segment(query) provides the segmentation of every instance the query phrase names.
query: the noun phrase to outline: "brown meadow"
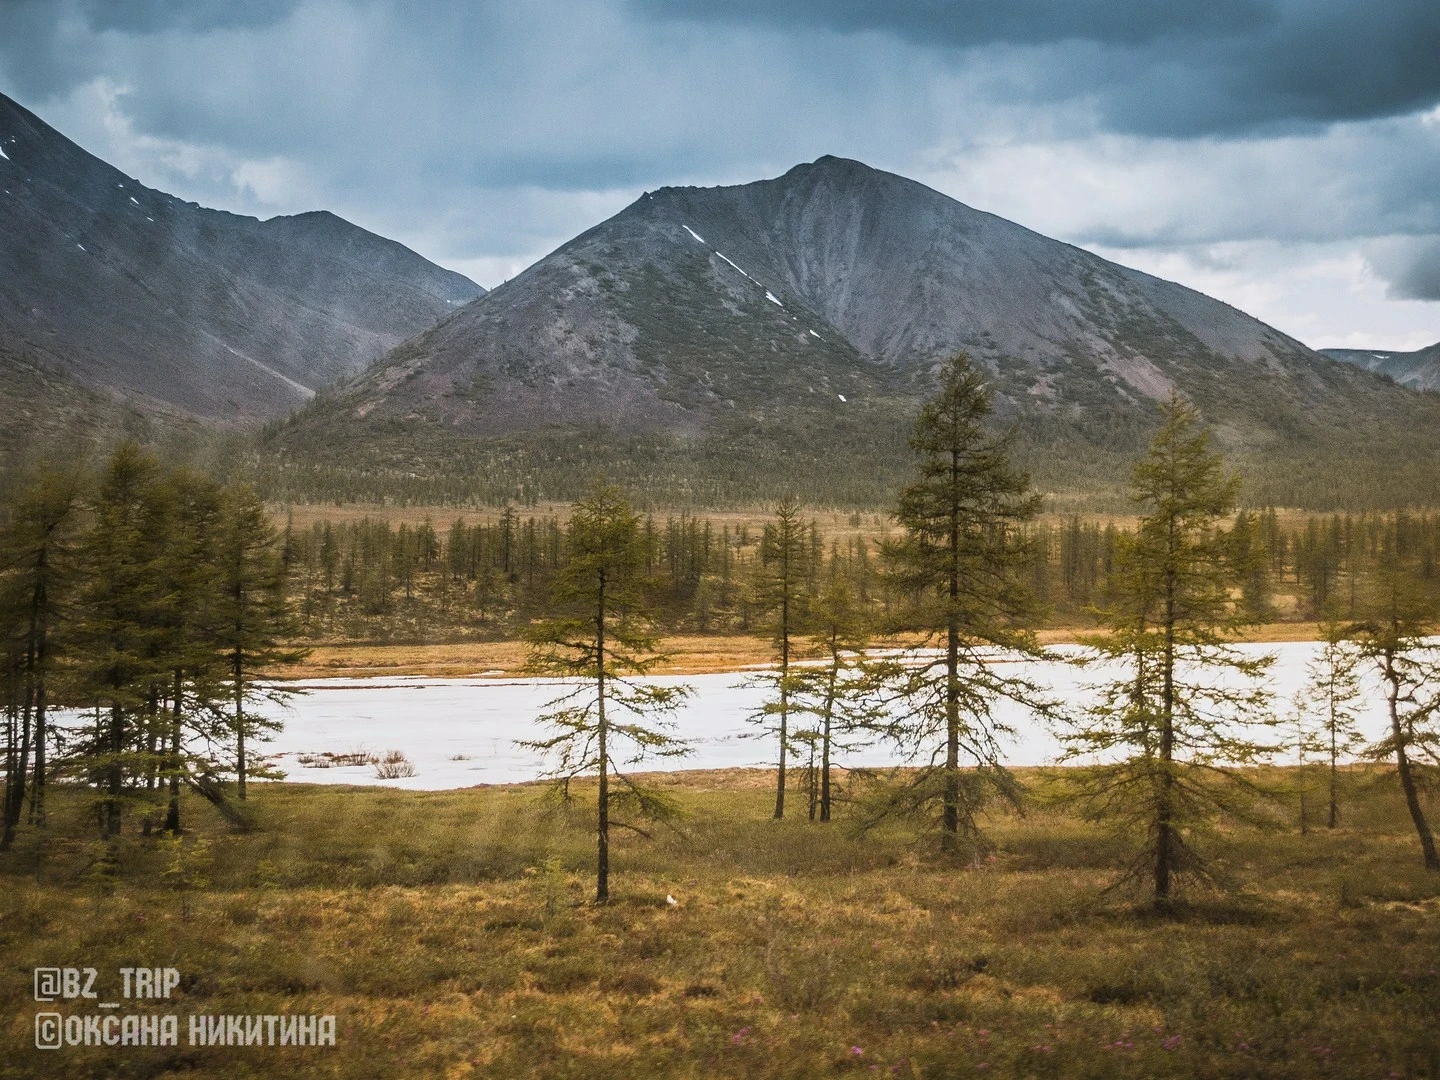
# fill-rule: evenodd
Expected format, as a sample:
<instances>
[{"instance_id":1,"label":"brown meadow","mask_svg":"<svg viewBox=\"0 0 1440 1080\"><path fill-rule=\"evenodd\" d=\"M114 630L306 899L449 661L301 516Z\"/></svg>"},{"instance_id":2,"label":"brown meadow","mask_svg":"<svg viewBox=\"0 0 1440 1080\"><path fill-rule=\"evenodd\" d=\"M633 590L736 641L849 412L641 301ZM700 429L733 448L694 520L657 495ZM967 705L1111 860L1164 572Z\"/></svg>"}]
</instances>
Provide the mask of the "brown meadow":
<instances>
[{"instance_id":1,"label":"brown meadow","mask_svg":"<svg viewBox=\"0 0 1440 1080\"><path fill-rule=\"evenodd\" d=\"M1267 828L1223 824L1211 849L1224 891L1190 891L1172 917L1159 918L1110 886L1126 858L1117 842L1052 801L1065 778L1030 772L1031 808L988 818L994 851L945 860L912 825L893 825L859 836L846 822L769 821L770 775L742 770L664 776L687 812L679 830L615 839L611 904L590 904L593 842L584 799L571 811L553 807L537 784L429 793L266 784L253 787L253 830L232 832L196 797L184 807L192 829L177 848L126 828L115 875L99 874L90 810L78 792L57 793L49 834L29 831L4 862L0 939L8 1046L0 1076L587 1077L1033 1076L1038 1077L1414 1077L1440 1074L1440 1038L1431 1022L1440 1007L1440 880L1423 872L1391 777L1348 773L1345 826L1299 836L1279 803ZM90 965L106 973L133 964L178 967L181 1047L32 1050L30 972L39 965ZM187 1047L185 1017L193 1013L331 1013L339 1019L336 1048Z\"/></svg>"}]
</instances>

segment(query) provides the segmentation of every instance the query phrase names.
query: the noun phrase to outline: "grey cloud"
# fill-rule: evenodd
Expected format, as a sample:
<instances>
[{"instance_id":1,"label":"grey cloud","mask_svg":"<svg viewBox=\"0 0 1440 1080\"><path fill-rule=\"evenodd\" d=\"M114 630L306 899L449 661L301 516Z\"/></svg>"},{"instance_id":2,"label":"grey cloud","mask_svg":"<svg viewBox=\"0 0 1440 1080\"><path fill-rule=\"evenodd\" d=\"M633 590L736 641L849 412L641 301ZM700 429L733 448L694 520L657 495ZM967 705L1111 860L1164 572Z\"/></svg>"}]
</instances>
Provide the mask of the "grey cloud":
<instances>
[{"instance_id":1,"label":"grey cloud","mask_svg":"<svg viewBox=\"0 0 1440 1080\"><path fill-rule=\"evenodd\" d=\"M287 17L298 5L301 0L82 0L79 10L89 25L98 30L118 30L126 32L155 32L175 29L198 32L220 29L249 28L270 25Z\"/></svg>"},{"instance_id":2,"label":"grey cloud","mask_svg":"<svg viewBox=\"0 0 1440 1080\"><path fill-rule=\"evenodd\" d=\"M70 83L104 76L127 88L122 107L138 132L198 144L218 144L250 157L298 156L358 187L439 191L447 187L532 185L565 191L653 186L726 175L753 177L753 167L780 167L836 149L877 159L909 145L926 122L921 108L903 126L892 123L897 101L925 97L925 76L905 62L903 47L844 42L799 53L790 44L754 42L742 31L672 34L628 20L616 5L600 2L502 6L302 3L283 24L255 25L242 33L171 35L136 33L95 35L85 41L90 63ZM22 82L0 61L0 88Z\"/></svg>"},{"instance_id":3,"label":"grey cloud","mask_svg":"<svg viewBox=\"0 0 1440 1080\"><path fill-rule=\"evenodd\" d=\"M1377 244L1370 257L1371 266L1388 282L1387 293L1392 299L1430 301L1440 301L1440 234L1407 238Z\"/></svg>"},{"instance_id":4,"label":"grey cloud","mask_svg":"<svg viewBox=\"0 0 1440 1080\"><path fill-rule=\"evenodd\" d=\"M93 57L70 46L67 41L63 6L40 0L3 0L0 4L0 70L17 91L36 99L62 93L90 76L93 71Z\"/></svg>"},{"instance_id":5,"label":"grey cloud","mask_svg":"<svg viewBox=\"0 0 1440 1080\"><path fill-rule=\"evenodd\" d=\"M1031 45L1076 40L1132 45L1181 36L1225 36L1260 30L1277 19L1270 0L1217 0L1201 4L1148 0L1013 0L1009 3L941 2L934 0L642 0L633 0L634 8L652 17L752 23L830 30L845 33L876 31L894 34L917 44L964 48L999 43Z\"/></svg>"},{"instance_id":6,"label":"grey cloud","mask_svg":"<svg viewBox=\"0 0 1440 1080\"><path fill-rule=\"evenodd\" d=\"M1440 4L1425 0L1223 0L1213 3L1178 3L1167 0L1024 0L1008 4L940 3L929 0L820 0L634 0L635 8L654 19L760 23L782 29L886 33L921 46L956 52L958 61L983 48L1012 47L1011 61L1018 70L1016 83L1056 97L1094 94L1102 117L1113 130L1185 137L1404 114L1440 100Z\"/></svg>"},{"instance_id":7,"label":"grey cloud","mask_svg":"<svg viewBox=\"0 0 1440 1080\"><path fill-rule=\"evenodd\" d=\"M0 87L93 150L182 197L262 215L325 207L443 261L510 268L609 215L647 187L752 181L830 152L920 178L974 203L1071 241L1132 249L1261 239L1284 246L1338 238L1440 234L1440 204L1432 197L1440 144L1414 111L1440 98L1440 3L1398 0L1363 9L1357 0L1024 0L965 3L883 0L808 5L790 0L542 0L519 3L385 0L0 0ZM1424 275L1396 262L1388 278L1419 295ZM1004 189L1039 174L1029 202L1006 201ZM962 176L965 160L992 171L990 185ZM1038 147L1034 162L994 154Z\"/></svg>"}]
</instances>

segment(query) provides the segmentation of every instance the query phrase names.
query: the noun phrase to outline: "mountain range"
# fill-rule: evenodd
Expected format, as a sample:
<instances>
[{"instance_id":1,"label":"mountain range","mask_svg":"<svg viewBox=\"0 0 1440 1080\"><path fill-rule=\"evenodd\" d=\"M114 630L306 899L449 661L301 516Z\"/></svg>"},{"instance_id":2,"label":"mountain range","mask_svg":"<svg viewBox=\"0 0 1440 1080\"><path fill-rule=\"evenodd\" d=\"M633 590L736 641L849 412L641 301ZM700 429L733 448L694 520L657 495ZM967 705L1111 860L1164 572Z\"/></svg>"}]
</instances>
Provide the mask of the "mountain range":
<instances>
[{"instance_id":1,"label":"mountain range","mask_svg":"<svg viewBox=\"0 0 1440 1080\"><path fill-rule=\"evenodd\" d=\"M1387 376L1400 384L1416 390L1440 390L1440 342L1428 347L1413 351L1395 351L1344 349L1322 349L1324 354L1334 359Z\"/></svg>"},{"instance_id":2,"label":"mountain range","mask_svg":"<svg viewBox=\"0 0 1440 1080\"><path fill-rule=\"evenodd\" d=\"M36 368L144 410L224 422L252 422L284 416L310 398L317 388L362 367L485 290L397 244L324 211L262 220L200 207L147 187L90 154L10 99L0 95L0 335L0 373L12 392L44 394Z\"/></svg>"},{"instance_id":3,"label":"mountain range","mask_svg":"<svg viewBox=\"0 0 1440 1080\"><path fill-rule=\"evenodd\" d=\"M1306 346L1223 302L1038 234L899 176L829 155L768 180L728 187L665 187L642 197L490 292L326 211L260 220L199 207L146 187L84 151L12 101L0 97L0 385L12 403L0 439L107 401L124 405L126 421L160 414L201 425L268 426L254 448L256 469L274 497L438 500L569 498L598 470L660 501L711 505L767 499L789 490L819 504L882 505L907 474L907 430L940 362L963 349L990 377L1000 424L1014 429L1018 456L1050 491L1116 491L1156 421L1156 402L1177 389L1200 407L1225 452L1247 472L1250 499L1311 506L1440 501L1440 402Z\"/></svg>"},{"instance_id":4,"label":"mountain range","mask_svg":"<svg viewBox=\"0 0 1440 1080\"><path fill-rule=\"evenodd\" d=\"M1257 497L1325 504L1354 486L1333 461L1397 464L1384 434L1397 419L1435 431L1440 408L1390 383L1331 359L1228 305L972 208L918 183L847 159L824 157L772 180L719 188L666 188L651 192L325 394L282 427L275 444L336 469L361 463L373 472L425 476L440 462L458 463L507 485L559 493L568 478L597 467L683 500L722 501L797 487L816 501L878 500L908 467L903 440L937 363L961 349L985 369L996 392L999 418L1018 427L1019 451L1040 482L1051 488L1115 487L1152 428L1157 402L1175 387L1201 407L1222 447L1245 466ZM1424 438L1407 444L1408 458L1440 450Z\"/></svg>"}]
</instances>

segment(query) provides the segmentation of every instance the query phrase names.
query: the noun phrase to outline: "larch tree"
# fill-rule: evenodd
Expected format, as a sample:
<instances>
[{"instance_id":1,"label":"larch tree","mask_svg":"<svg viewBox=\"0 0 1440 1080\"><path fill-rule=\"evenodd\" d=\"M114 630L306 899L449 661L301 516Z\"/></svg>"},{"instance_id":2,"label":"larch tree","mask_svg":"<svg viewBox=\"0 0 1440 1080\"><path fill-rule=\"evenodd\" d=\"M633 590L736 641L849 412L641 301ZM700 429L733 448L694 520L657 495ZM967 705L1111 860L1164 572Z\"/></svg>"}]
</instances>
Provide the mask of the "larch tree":
<instances>
[{"instance_id":1,"label":"larch tree","mask_svg":"<svg viewBox=\"0 0 1440 1080\"><path fill-rule=\"evenodd\" d=\"M1264 678L1271 657L1246 655L1232 645L1233 634L1248 622L1250 606L1241 593L1242 570L1222 522L1233 510L1240 479L1227 473L1193 407L1173 393L1161 406L1161 424L1146 456L1133 469L1131 498L1141 516L1136 531L1117 542L1110 606L1099 613L1107 634L1087 640L1092 661L1109 675L1092 709L1065 726L1066 760L1090 764L1081 774L1080 793L1094 814L1125 834L1139 837L1137 857L1129 876L1149 878L1154 905L1170 905L1178 875L1205 875L1205 865L1190 838L1203 832L1217 811L1243 809L1238 793L1248 782L1234 767L1254 763L1274 749L1273 742L1256 740L1252 723L1273 723Z\"/></svg>"},{"instance_id":2,"label":"larch tree","mask_svg":"<svg viewBox=\"0 0 1440 1080\"><path fill-rule=\"evenodd\" d=\"M77 473L50 469L41 472L22 490L11 511L9 525L0 536L0 617L17 661L13 675L19 695L19 729L11 743L13 766L7 770L3 819L0 823L0 850L9 850L22 814L27 771L32 753L34 765L30 789L31 819L43 826L47 760L49 688L57 657L56 634L66 616L70 592L75 584L79 513L83 481Z\"/></svg>"},{"instance_id":3,"label":"larch tree","mask_svg":"<svg viewBox=\"0 0 1440 1080\"><path fill-rule=\"evenodd\" d=\"M751 681L766 688L767 696L753 720L760 725L763 734L773 734L778 740L778 773L773 817L778 820L784 817L787 776L787 760L791 745L791 721L793 685L792 662L796 641L801 637L812 572L811 543L800 514L799 503L792 497L783 498L777 507L773 519L764 526L755 566L754 593L755 610L762 613L773 642L776 669L756 676Z\"/></svg>"},{"instance_id":4,"label":"larch tree","mask_svg":"<svg viewBox=\"0 0 1440 1080\"><path fill-rule=\"evenodd\" d=\"M1298 802L1298 820L1300 835L1308 835L1310 828L1310 796L1314 788L1313 765L1324 757L1326 749L1324 726L1320 718L1310 707L1303 689L1292 697L1286 728L1285 748L1295 753L1294 789Z\"/></svg>"},{"instance_id":5,"label":"larch tree","mask_svg":"<svg viewBox=\"0 0 1440 1080\"><path fill-rule=\"evenodd\" d=\"M216 544L217 587L213 600L214 643L221 660L231 708L231 732L236 747L235 766L238 798L245 801L248 775L259 775L249 759L250 741L275 729L276 723L245 708L261 700L283 700L284 689L261 681L264 670L278 663L296 662L304 653L291 645L298 630L285 589L285 573L276 532L258 495L247 485L226 488L221 501L221 528Z\"/></svg>"},{"instance_id":6,"label":"larch tree","mask_svg":"<svg viewBox=\"0 0 1440 1080\"><path fill-rule=\"evenodd\" d=\"M151 685L158 671L156 642L162 598L160 564L166 526L157 490L162 475L157 460L131 443L119 446L101 471L91 519L80 553L84 582L75 626L80 694L97 704L97 724L77 762L103 792L99 805L102 835L114 838L120 831L128 776L142 775L150 761L141 750L137 718L143 714Z\"/></svg>"},{"instance_id":7,"label":"larch tree","mask_svg":"<svg viewBox=\"0 0 1440 1080\"><path fill-rule=\"evenodd\" d=\"M180 832L180 792L183 781L188 780L193 754L186 752L186 735L208 736L214 728L213 717L222 710L226 694L217 649L219 585L217 543L223 531L221 490L210 478L185 470L178 470L167 478L171 504L171 524L161 565L166 590L160 612L162 623L162 654L166 663L169 706L161 734L165 745L160 776L169 790L164 828L173 833ZM208 760L199 763L204 771L214 767Z\"/></svg>"},{"instance_id":8,"label":"larch tree","mask_svg":"<svg viewBox=\"0 0 1440 1080\"><path fill-rule=\"evenodd\" d=\"M642 679L664 658L656 652L640 521L618 489L599 482L574 506L565 539L565 560L551 585L552 616L529 630L529 672L537 676L562 679L569 685L538 720L552 729L550 736L520 744L551 758L550 774L567 800L572 780L593 775L598 783L596 810L596 902L609 899L611 828L625 828L648 836L637 823L617 817L616 812L661 820L675 814L669 799L626 774L621 768L652 758L672 758L689 754L691 747L675 734L672 717L690 691L684 685L659 685Z\"/></svg>"},{"instance_id":9,"label":"larch tree","mask_svg":"<svg viewBox=\"0 0 1440 1080\"><path fill-rule=\"evenodd\" d=\"M919 477L902 490L893 517L904 533L881 547L893 591L908 601L891 628L919 636L925 648L915 648L890 689L890 715L883 732L920 766L903 787L889 793L876 810L880 817L897 810L925 814L938 807L942 845L949 851L981 838L976 817L991 795L1017 800L1020 788L1002 761L1002 740L1012 732L993 710L1004 698L1046 713L1055 706L1034 680L1004 674L992 661L1000 654L1025 657L1042 655L1031 628L1039 615L1023 576L1030 557L1021 528L1038 512L1041 496L1031 491L1028 476L1010 463L1010 435L995 436L985 429L993 404L981 374L959 353L940 369L938 394L923 406L910 441Z\"/></svg>"},{"instance_id":10,"label":"larch tree","mask_svg":"<svg viewBox=\"0 0 1440 1080\"><path fill-rule=\"evenodd\" d=\"M1440 764L1440 647L1430 637L1436 622L1434 596L1418 565L1417 553L1408 551L1404 529L1391 527L1363 589L1363 618L1349 629L1360 654L1378 675L1384 690L1389 733L1369 749L1375 760L1392 759L1420 845L1425 869L1440 872L1440 859L1420 795L1424 772Z\"/></svg>"},{"instance_id":11,"label":"larch tree","mask_svg":"<svg viewBox=\"0 0 1440 1080\"><path fill-rule=\"evenodd\" d=\"M1328 811L1327 828L1336 829L1340 820L1339 768L1341 760L1357 753L1365 743L1358 726L1358 712L1361 699L1360 669L1365 660L1355 642L1347 638L1345 628L1333 621L1323 626L1323 646L1307 665L1307 682L1303 691L1304 707L1316 719L1320 748L1327 764Z\"/></svg>"},{"instance_id":12,"label":"larch tree","mask_svg":"<svg viewBox=\"0 0 1440 1080\"><path fill-rule=\"evenodd\" d=\"M793 671L790 698L795 715L809 717L809 725L796 734L813 752L810 817L825 823L831 821L835 791L832 772L836 754L853 751L885 727L884 689L903 670L894 661L869 657L873 619L848 577L841 573L832 559L831 573L812 598L808 620L807 663Z\"/></svg>"}]
</instances>

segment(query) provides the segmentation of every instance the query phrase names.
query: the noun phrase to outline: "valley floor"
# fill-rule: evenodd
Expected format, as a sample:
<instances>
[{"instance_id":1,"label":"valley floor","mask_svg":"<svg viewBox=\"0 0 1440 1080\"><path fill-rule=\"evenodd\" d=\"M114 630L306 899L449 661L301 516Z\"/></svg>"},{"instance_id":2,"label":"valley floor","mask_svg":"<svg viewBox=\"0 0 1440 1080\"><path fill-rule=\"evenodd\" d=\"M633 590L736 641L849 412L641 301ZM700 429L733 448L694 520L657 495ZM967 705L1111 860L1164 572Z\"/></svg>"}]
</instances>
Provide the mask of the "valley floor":
<instances>
[{"instance_id":1,"label":"valley floor","mask_svg":"<svg viewBox=\"0 0 1440 1080\"><path fill-rule=\"evenodd\" d=\"M1172 917L1158 918L1124 892L1105 892L1127 859L1115 842L1048 799L1065 781L1030 770L1031 812L986 820L994 851L947 859L908 824L856 835L848 803L830 825L809 823L799 792L785 821L770 821L772 773L730 771L660 776L688 814L679 831L616 839L611 904L593 906L593 836L584 812L547 811L539 784L428 793L257 784L249 804L256 828L233 833L198 798L185 800L190 831L181 845L141 836L135 808L111 870L93 836L93 814L78 793L57 792L49 830L23 829L16 851L0 858L0 1004L6 1021L0 1077L741 1077L1426 1077L1440 1069L1440 875L1424 874L1398 791L1387 775L1348 774L1343 828L1298 835L1287 807L1272 811L1272 828L1224 827L1208 849L1228 891L1191 893ZM94 1003L35 1005L30 974L35 967L97 967L103 993L117 1001L120 967L176 967L181 979L172 1004L123 1010L179 1013L180 1046L31 1049L36 1011L94 1014ZM319 1014L337 1017L335 1047L187 1046L189 1014Z\"/></svg>"}]
</instances>

